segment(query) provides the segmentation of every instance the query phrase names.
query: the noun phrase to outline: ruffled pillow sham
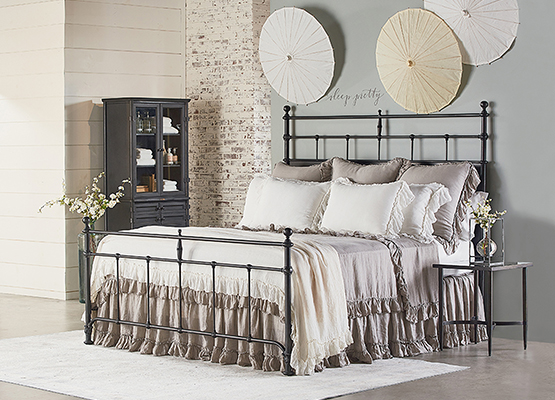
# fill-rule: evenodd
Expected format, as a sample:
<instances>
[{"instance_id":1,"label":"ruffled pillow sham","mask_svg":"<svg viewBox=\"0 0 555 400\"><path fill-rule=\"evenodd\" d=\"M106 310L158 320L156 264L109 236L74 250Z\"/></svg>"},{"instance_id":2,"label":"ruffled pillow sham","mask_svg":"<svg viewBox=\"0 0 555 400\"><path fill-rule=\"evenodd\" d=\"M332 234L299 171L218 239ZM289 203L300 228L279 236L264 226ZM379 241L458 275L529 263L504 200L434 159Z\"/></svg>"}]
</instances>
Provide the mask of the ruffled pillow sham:
<instances>
[{"instance_id":1,"label":"ruffled pillow sham","mask_svg":"<svg viewBox=\"0 0 555 400\"><path fill-rule=\"evenodd\" d=\"M402 181L382 184L365 185L354 183L345 178L340 178L332 182L328 202L321 221L320 230L324 232L334 232L342 234L360 233L369 235L397 237L402 226L403 220L402 210L413 200L414 196L406 183Z\"/></svg>"},{"instance_id":2,"label":"ruffled pillow sham","mask_svg":"<svg viewBox=\"0 0 555 400\"><path fill-rule=\"evenodd\" d=\"M396 180L400 172L407 168L410 161L403 158L395 158L392 160L384 163L364 165L346 160L335 156L332 160L332 181L341 178L347 178L354 182L362 184L371 184L392 182Z\"/></svg>"},{"instance_id":3,"label":"ruffled pillow sham","mask_svg":"<svg viewBox=\"0 0 555 400\"><path fill-rule=\"evenodd\" d=\"M310 182L295 180L285 180L261 174L255 176L249 185L242 219L236 228L244 228L262 230L289 228L296 230L316 230L322 214L331 182Z\"/></svg>"},{"instance_id":4,"label":"ruffled pillow sham","mask_svg":"<svg viewBox=\"0 0 555 400\"><path fill-rule=\"evenodd\" d=\"M308 166L290 166L281 161L276 164L272 173L272 176L283 179L291 179L305 181L323 182L331 180L332 172L332 158L319 164Z\"/></svg>"},{"instance_id":5,"label":"ruffled pillow sham","mask_svg":"<svg viewBox=\"0 0 555 400\"><path fill-rule=\"evenodd\" d=\"M407 236L423 242L431 242L433 239L433 224L436 220L435 214L441 206L451 200L448 189L444 186L438 183L431 183L429 184L410 184L409 187L414 196L414 200L403 210L403 224L400 232L402 236Z\"/></svg>"},{"instance_id":6,"label":"ruffled pillow sham","mask_svg":"<svg viewBox=\"0 0 555 400\"><path fill-rule=\"evenodd\" d=\"M457 248L460 241L460 236L467 208L465 202L468 201L478 186L480 182L479 174L473 165L469 162L455 162L453 163L445 163L433 165L411 165L407 170L403 172L399 179L410 184L425 184L437 182L448 188L451 200L440 207L438 211L435 213L436 221L433 225L434 229L434 234L443 245L447 254L452 254Z\"/></svg>"}]
</instances>

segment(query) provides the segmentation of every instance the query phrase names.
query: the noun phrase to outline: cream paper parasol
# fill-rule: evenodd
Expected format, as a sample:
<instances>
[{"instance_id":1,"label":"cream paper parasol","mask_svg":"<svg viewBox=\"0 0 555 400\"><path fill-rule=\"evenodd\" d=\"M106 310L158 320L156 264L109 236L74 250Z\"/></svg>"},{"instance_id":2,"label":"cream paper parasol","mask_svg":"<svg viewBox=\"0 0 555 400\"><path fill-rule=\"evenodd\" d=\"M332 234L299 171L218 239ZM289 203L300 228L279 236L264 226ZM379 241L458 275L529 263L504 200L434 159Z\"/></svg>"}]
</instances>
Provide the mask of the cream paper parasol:
<instances>
[{"instance_id":1,"label":"cream paper parasol","mask_svg":"<svg viewBox=\"0 0 555 400\"><path fill-rule=\"evenodd\" d=\"M454 31L461 43L461 50L463 63L477 66L490 63L501 57L510 47L515 39L519 23L519 8L516 0L424 0L424 7L440 16Z\"/></svg>"},{"instance_id":2,"label":"cream paper parasol","mask_svg":"<svg viewBox=\"0 0 555 400\"><path fill-rule=\"evenodd\" d=\"M408 110L418 113L429 113L437 111L449 104L455 96L460 85L462 73L461 55L456 37L446 23L432 12L420 9L407 9L396 14L389 19L383 27L378 38L376 50L376 61L380 78L390 96L399 104Z\"/></svg>"},{"instance_id":3,"label":"cream paper parasol","mask_svg":"<svg viewBox=\"0 0 555 400\"><path fill-rule=\"evenodd\" d=\"M287 100L299 104L308 104L316 101L324 95L329 87L332 79L335 64L333 50L328 36L318 21L310 14L304 10L293 7L285 7L272 13L263 25L260 38L259 49L260 59L264 73L272 87L283 97Z\"/></svg>"}]
</instances>

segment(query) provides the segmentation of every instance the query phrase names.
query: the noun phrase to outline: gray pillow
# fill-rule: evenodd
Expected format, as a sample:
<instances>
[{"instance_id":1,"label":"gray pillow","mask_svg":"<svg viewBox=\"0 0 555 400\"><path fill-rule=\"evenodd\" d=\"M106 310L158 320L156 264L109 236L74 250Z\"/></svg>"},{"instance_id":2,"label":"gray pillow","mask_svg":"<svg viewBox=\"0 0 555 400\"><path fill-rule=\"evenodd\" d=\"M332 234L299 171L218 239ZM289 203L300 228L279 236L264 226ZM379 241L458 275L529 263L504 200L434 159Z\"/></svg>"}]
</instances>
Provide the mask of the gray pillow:
<instances>
[{"instance_id":1,"label":"gray pillow","mask_svg":"<svg viewBox=\"0 0 555 400\"><path fill-rule=\"evenodd\" d=\"M403 158L396 158L388 162L379 164L364 165L353 162L337 157L332 159L333 163L332 179L334 180L342 177L347 178L356 183L365 184L388 183L396 180L400 171L411 162Z\"/></svg>"},{"instance_id":2,"label":"gray pillow","mask_svg":"<svg viewBox=\"0 0 555 400\"><path fill-rule=\"evenodd\" d=\"M435 215L437 220L434 224L434 234L444 246L447 253L452 254L457 248L462 230L466 213L466 207L465 202L469 200L475 191L480 181L479 175L474 166L469 162L456 162L452 163L445 163L433 165L412 165L398 178L408 183L424 184L437 182L448 188L452 200L439 208Z\"/></svg>"},{"instance_id":3,"label":"gray pillow","mask_svg":"<svg viewBox=\"0 0 555 400\"><path fill-rule=\"evenodd\" d=\"M331 159L319 164L308 166L290 166L281 161L276 164L272 173L272 176L283 179L293 179L303 181L323 182L331 180L332 170L332 161Z\"/></svg>"}]
</instances>

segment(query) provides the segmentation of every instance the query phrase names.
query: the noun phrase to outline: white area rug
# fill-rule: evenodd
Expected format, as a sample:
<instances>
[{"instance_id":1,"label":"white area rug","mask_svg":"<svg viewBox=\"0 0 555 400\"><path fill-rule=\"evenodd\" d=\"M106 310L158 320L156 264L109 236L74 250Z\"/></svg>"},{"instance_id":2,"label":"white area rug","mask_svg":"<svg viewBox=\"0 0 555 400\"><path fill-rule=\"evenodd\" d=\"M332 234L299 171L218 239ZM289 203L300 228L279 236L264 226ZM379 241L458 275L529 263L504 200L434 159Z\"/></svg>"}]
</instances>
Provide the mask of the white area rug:
<instances>
[{"instance_id":1,"label":"white area rug","mask_svg":"<svg viewBox=\"0 0 555 400\"><path fill-rule=\"evenodd\" d=\"M0 380L8 382L88 399L103 400L149 400L174 398L183 399L254 399L275 400L289 398L299 400L318 400L462 370L467 368L445 364L425 362L415 359L401 359L379 360L371 364L353 364L344 368L333 368L311 376L287 377L278 372L263 372L234 365L221 365L166 356L158 357L98 346L83 345L84 335L81 330L47 335L0 340Z\"/></svg>"}]
</instances>

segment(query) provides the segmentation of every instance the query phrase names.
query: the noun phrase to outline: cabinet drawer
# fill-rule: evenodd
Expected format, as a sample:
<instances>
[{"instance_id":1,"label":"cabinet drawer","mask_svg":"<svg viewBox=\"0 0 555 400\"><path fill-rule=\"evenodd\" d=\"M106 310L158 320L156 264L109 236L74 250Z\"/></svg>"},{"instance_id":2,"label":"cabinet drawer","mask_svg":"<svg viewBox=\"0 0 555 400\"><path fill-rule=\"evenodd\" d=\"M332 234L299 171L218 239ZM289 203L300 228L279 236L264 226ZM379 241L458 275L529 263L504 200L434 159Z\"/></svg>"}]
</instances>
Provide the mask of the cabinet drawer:
<instances>
[{"instance_id":1,"label":"cabinet drawer","mask_svg":"<svg viewBox=\"0 0 555 400\"><path fill-rule=\"evenodd\" d=\"M154 201L150 202L135 203L134 214L134 219L133 228L149 225L184 226L188 226L188 205L187 201Z\"/></svg>"},{"instance_id":2,"label":"cabinet drawer","mask_svg":"<svg viewBox=\"0 0 555 400\"><path fill-rule=\"evenodd\" d=\"M152 215L153 216L154 216L158 215L159 211L159 203L157 202L150 202L148 203L136 203L135 206L135 213L137 218L140 218Z\"/></svg>"},{"instance_id":3,"label":"cabinet drawer","mask_svg":"<svg viewBox=\"0 0 555 400\"><path fill-rule=\"evenodd\" d=\"M160 205L160 210L163 216L176 216L183 215L184 217L186 210L186 203L184 202L162 202L164 203L159 203Z\"/></svg>"},{"instance_id":4,"label":"cabinet drawer","mask_svg":"<svg viewBox=\"0 0 555 400\"><path fill-rule=\"evenodd\" d=\"M185 213L186 209L186 202L180 202L172 201L168 202L164 201L158 201L154 202L135 203L135 211L143 215L146 214L156 214L160 212L164 214L173 215L177 215Z\"/></svg>"}]
</instances>

